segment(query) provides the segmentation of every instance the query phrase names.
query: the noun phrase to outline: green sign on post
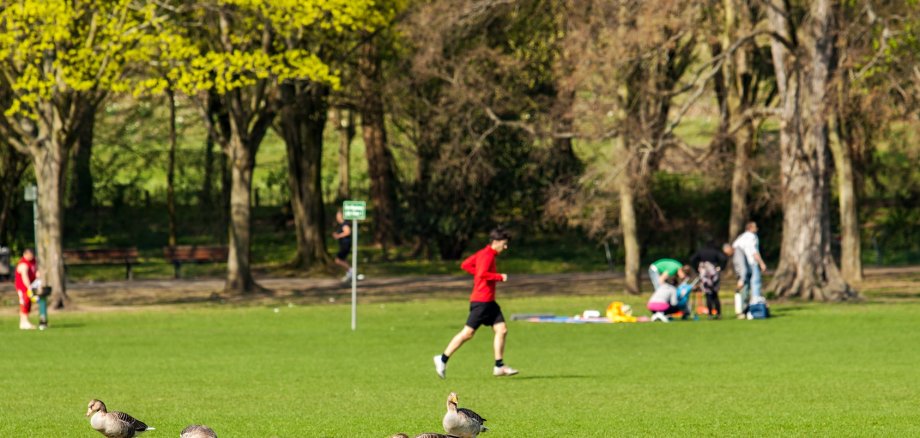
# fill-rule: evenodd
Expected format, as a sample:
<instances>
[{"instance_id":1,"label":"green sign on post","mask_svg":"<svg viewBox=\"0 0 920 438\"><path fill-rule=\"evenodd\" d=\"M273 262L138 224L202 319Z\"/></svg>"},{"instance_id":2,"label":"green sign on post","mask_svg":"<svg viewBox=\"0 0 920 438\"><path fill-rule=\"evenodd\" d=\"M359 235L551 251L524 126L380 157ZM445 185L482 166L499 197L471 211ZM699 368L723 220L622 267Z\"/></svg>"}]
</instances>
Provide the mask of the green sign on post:
<instances>
[{"instance_id":1,"label":"green sign on post","mask_svg":"<svg viewBox=\"0 0 920 438\"><path fill-rule=\"evenodd\" d=\"M344 201L343 206L343 215L345 220L366 220L366 201Z\"/></svg>"},{"instance_id":2,"label":"green sign on post","mask_svg":"<svg viewBox=\"0 0 920 438\"><path fill-rule=\"evenodd\" d=\"M37 200L37 187L34 185L30 185L25 187L24 196L24 200L28 202L32 202Z\"/></svg>"},{"instance_id":3,"label":"green sign on post","mask_svg":"<svg viewBox=\"0 0 920 438\"><path fill-rule=\"evenodd\" d=\"M343 219L352 221L351 231L352 235L352 273L351 277L352 285L352 320L351 327L353 331L356 330L356 312L357 290L357 276L358 278L357 263L358 229L358 225L357 221L366 219L366 201L344 201L342 208Z\"/></svg>"}]
</instances>

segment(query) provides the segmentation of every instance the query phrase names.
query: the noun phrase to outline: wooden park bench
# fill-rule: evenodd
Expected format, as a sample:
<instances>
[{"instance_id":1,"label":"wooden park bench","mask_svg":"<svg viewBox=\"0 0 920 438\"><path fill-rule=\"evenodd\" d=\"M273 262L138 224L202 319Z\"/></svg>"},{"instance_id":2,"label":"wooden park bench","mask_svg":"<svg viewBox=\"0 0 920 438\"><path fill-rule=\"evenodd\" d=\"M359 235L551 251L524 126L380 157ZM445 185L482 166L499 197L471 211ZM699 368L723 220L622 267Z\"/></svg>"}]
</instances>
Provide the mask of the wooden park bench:
<instances>
[{"instance_id":1,"label":"wooden park bench","mask_svg":"<svg viewBox=\"0 0 920 438\"><path fill-rule=\"evenodd\" d=\"M95 265L124 264L126 268L126 279L133 279L133 271L132 266L138 263L138 251L136 247L130 247L126 248L79 249L64 250L63 254L65 266L70 265L86 265L90 264Z\"/></svg>"},{"instance_id":2,"label":"wooden park bench","mask_svg":"<svg viewBox=\"0 0 920 438\"><path fill-rule=\"evenodd\" d=\"M163 247L165 259L174 265L174 275L176 279L180 278L181 264L188 262L202 263L209 262L219 262L226 261L228 257L228 248L225 246L201 246L190 245L186 246Z\"/></svg>"}]
</instances>

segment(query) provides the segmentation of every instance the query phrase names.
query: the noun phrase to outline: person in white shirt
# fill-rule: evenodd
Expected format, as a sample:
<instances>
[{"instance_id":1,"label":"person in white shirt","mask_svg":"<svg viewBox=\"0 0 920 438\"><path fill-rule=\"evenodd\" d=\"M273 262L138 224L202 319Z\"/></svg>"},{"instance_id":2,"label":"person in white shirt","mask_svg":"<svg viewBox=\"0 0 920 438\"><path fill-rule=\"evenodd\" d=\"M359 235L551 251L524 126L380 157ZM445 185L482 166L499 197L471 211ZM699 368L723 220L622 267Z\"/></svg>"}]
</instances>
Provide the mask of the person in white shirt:
<instances>
[{"instance_id":1,"label":"person in white shirt","mask_svg":"<svg viewBox=\"0 0 920 438\"><path fill-rule=\"evenodd\" d=\"M733 249L744 254L747 270L744 280L750 290L750 295L754 298L761 297L762 275L767 269L766 265L761 257L759 249L759 239L757 234L758 228L756 223L752 221L746 224L745 232L738 236L732 244Z\"/></svg>"}]
</instances>

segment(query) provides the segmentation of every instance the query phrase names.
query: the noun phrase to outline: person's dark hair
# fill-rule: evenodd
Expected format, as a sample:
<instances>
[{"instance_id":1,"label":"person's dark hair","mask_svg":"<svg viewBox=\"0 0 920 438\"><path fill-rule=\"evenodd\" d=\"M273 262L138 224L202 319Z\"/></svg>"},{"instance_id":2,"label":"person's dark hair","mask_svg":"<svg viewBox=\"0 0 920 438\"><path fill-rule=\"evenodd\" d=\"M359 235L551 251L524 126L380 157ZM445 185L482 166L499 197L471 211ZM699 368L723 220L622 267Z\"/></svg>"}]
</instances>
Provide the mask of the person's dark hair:
<instances>
[{"instance_id":1,"label":"person's dark hair","mask_svg":"<svg viewBox=\"0 0 920 438\"><path fill-rule=\"evenodd\" d=\"M502 227L499 227L492 230L489 234L490 241L510 240L510 233Z\"/></svg>"},{"instance_id":2,"label":"person's dark hair","mask_svg":"<svg viewBox=\"0 0 920 438\"><path fill-rule=\"evenodd\" d=\"M35 254L35 250L34 252L33 248L28 248L28 247L24 249L22 253L24 255L28 253Z\"/></svg>"}]
</instances>

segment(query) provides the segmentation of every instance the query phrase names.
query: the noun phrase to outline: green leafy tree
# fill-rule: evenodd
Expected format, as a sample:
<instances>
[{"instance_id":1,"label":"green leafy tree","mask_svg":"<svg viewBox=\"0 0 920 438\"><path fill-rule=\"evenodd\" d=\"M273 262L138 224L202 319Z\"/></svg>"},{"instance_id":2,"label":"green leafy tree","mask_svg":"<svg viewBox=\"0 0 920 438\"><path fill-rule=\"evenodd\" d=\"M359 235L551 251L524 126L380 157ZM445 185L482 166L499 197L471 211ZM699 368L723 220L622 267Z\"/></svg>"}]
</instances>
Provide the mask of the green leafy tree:
<instances>
[{"instance_id":1,"label":"green leafy tree","mask_svg":"<svg viewBox=\"0 0 920 438\"><path fill-rule=\"evenodd\" d=\"M197 43L192 50L175 57L182 73L173 78L176 88L193 96L208 95L217 117L207 114L206 120L212 135L228 157L231 174L228 268L226 290L248 292L259 288L252 277L250 256L251 234L251 197L252 177L259 146L280 112L288 103L286 99L291 85L306 81L317 85L310 90L340 87L338 74L312 45L301 43L310 36L323 32L335 33L358 29L369 29L381 23L383 19L371 0L328 0L322 1L270 0L202 0L191 5L192 24L186 28L186 38ZM318 160L318 156L310 155L306 160ZM287 141L297 134L285 135ZM320 105L315 111L326 111ZM322 214L320 197L318 213Z\"/></svg>"},{"instance_id":2,"label":"green leafy tree","mask_svg":"<svg viewBox=\"0 0 920 438\"><path fill-rule=\"evenodd\" d=\"M365 51L364 47L370 46L405 7L405 0L392 0L368 4L363 16L349 27L342 29L315 27L286 37L284 43L286 47L303 48L315 53L337 71L343 86L336 92L330 84L308 78L286 81L279 86L281 106L275 129L285 141L288 158L288 181L297 242L297 252L294 265L304 267L325 265L329 260L326 249L325 216L321 183L323 136L333 95L347 94L357 68L357 60ZM375 200L373 221L375 230L379 230L382 224L390 223L391 211L379 208ZM344 156L347 164L349 136L348 129L355 130L349 123L342 139L345 143ZM356 100L368 102L381 99L378 95L367 95ZM347 186L348 168L346 164L343 175ZM369 161L371 157L371 145L366 143ZM366 124L362 130L367 135ZM352 107L360 106L353 102Z\"/></svg>"},{"instance_id":3,"label":"green leafy tree","mask_svg":"<svg viewBox=\"0 0 920 438\"><path fill-rule=\"evenodd\" d=\"M155 2L135 0L11 0L0 2L0 56L4 61L0 66L0 85L10 93L0 120L0 132L15 149L30 158L38 188L38 255L44 284L53 288L52 306L63 307L67 301L62 254L63 188L67 157L88 120L108 93L156 91L157 82L150 82L139 73L142 67L160 55L162 46L170 44L170 33L154 31L166 18Z\"/></svg>"}]
</instances>

